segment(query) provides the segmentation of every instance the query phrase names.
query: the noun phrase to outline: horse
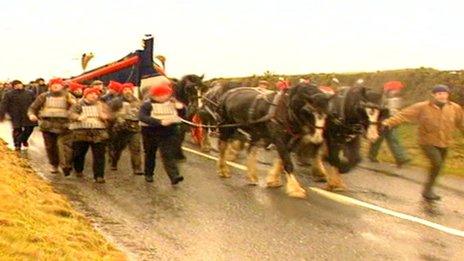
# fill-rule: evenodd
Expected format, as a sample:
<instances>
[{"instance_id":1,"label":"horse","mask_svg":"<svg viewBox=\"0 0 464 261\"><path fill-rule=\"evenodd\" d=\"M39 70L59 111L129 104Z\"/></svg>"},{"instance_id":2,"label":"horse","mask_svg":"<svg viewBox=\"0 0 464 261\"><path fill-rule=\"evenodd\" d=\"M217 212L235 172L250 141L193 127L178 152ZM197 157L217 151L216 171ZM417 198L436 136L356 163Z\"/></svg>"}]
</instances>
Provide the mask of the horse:
<instances>
[{"instance_id":1,"label":"horse","mask_svg":"<svg viewBox=\"0 0 464 261\"><path fill-rule=\"evenodd\" d=\"M385 115L386 111L381 105L381 94L363 86L355 86L353 87L342 87L338 89L334 97L329 103L329 114L327 118L327 128L324 134L326 149L325 155L321 154L315 155L312 173L314 179L327 180L327 190L342 190L346 189L346 185L341 178L340 173L347 173L356 166L361 160L360 152L361 142L361 137L363 136L372 142L378 138L381 119ZM324 155L329 165L325 168L322 162ZM342 151L345 159L340 156ZM306 145L308 149L312 145Z\"/></svg>"},{"instance_id":2,"label":"horse","mask_svg":"<svg viewBox=\"0 0 464 261\"><path fill-rule=\"evenodd\" d=\"M203 81L204 75L199 76L194 74L190 74L183 77L178 81L174 81L173 87L174 91L175 98L181 102L186 106L186 112L183 117L190 122L194 116L198 114L199 109L202 105L202 99L201 99L208 89L208 87ZM186 125L181 125L179 129L178 140L176 158L181 159L185 159L181 146L185 139L185 135L189 130L190 127Z\"/></svg>"},{"instance_id":3,"label":"horse","mask_svg":"<svg viewBox=\"0 0 464 261\"><path fill-rule=\"evenodd\" d=\"M209 90L202 96L201 101L201 105L199 108L198 113L200 121L203 125L208 125L213 126L219 124L220 120L220 117L217 112L219 108L219 102L221 98L226 92L235 88L241 87L240 83L231 81L223 84L217 82L212 84ZM199 143L201 151L205 152L209 152L211 150L211 146L208 133L211 128L203 127L202 129L202 133L205 133Z\"/></svg>"},{"instance_id":4,"label":"horse","mask_svg":"<svg viewBox=\"0 0 464 261\"><path fill-rule=\"evenodd\" d=\"M267 144L274 143L279 155L266 179L267 187L277 187L282 186L281 175L284 170L286 174L286 192L289 196L301 198L306 197L306 190L302 188L294 174L294 166L290 157L291 150L299 141L322 145L328 103L330 96L320 91L316 86L302 83L289 89L278 92L270 92L248 87L236 88L226 92L220 100L218 113L221 119L219 127L219 150L218 171L220 177L229 178L230 172L226 162L226 152L233 135L239 128L249 134L250 145L248 149L247 164L247 176L251 184L257 184L258 180L256 173L257 155L257 143L262 140Z\"/></svg>"}]
</instances>

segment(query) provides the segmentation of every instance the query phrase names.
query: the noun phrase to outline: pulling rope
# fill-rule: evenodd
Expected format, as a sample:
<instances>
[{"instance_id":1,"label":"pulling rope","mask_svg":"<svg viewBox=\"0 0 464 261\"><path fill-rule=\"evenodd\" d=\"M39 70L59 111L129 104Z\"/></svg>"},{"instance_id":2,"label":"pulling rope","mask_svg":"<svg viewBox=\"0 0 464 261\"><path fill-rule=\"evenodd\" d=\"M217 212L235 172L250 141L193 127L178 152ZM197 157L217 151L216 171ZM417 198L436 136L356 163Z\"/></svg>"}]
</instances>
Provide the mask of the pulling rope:
<instances>
[{"instance_id":1,"label":"pulling rope","mask_svg":"<svg viewBox=\"0 0 464 261\"><path fill-rule=\"evenodd\" d=\"M242 127L254 124L261 123L268 121L270 120L266 118L264 118L256 121L244 123L226 124L209 125L205 124L198 124L191 121L186 120L182 118L180 118L180 121L185 124L193 127L202 128L233 128Z\"/></svg>"}]
</instances>

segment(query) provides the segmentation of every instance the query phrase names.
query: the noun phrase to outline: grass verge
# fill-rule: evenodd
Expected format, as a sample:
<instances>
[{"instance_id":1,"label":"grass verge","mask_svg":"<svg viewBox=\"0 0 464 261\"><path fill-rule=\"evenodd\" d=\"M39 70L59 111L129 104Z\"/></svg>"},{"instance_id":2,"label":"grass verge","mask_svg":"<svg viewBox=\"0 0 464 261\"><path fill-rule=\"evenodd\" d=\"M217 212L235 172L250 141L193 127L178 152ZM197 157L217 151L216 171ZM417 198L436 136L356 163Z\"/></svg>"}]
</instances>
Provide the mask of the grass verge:
<instances>
[{"instance_id":1,"label":"grass verge","mask_svg":"<svg viewBox=\"0 0 464 261\"><path fill-rule=\"evenodd\" d=\"M411 165L425 168L429 168L429 161L424 155L417 143L417 126L407 125L408 124L399 126L397 131L400 142L404 147L412 160ZM455 143L449 148L445 166L442 173L444 174L455 175L464 177L464 140L461 133L457 132L455 135ZM378 159L382 162L386 162L395 163L395 161L385 141L384 141L378 155ZM369 146L367 142L363 142L363 152L366 156Z\"/></svg>"},{"instance_id":2,"label":"grass verge","mask_svg":"<svg viewBox=\"0 0 464 261\"><path fill-rule=\"evenodd\" d=\"M0 259L5 260L126 260L125 256L113 246L101 235L91 227L90 223L80 214L73 209L65 197L54 192L51 186L35 174L26 160L20 158L13 152L7 149L5 143L0 140Z\"/></svg>"}]
</instances>

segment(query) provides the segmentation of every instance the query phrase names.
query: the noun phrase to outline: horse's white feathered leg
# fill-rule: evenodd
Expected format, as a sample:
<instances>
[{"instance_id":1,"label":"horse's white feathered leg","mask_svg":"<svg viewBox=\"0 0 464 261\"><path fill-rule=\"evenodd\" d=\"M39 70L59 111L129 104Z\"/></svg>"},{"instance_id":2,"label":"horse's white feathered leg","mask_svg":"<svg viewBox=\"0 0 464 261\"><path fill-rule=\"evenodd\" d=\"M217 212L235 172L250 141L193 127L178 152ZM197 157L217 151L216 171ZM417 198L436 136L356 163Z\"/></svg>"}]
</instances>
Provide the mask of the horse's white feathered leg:
<instances>
[{"instance_id":1,"label":"horse's white feathered leg","mask_svg":"<svg viewBox=\"0 0 464 261\"><path fill-rule=\"evenodd\" d=\"M218 144L219 150L218 170L219 177L228 178L230 177L230 171L228 166L227 165L226 160L226 156L228 145L227 141L225 141L219 140Z\"/></svg>"},{"instance_id":2,"label":"horse's white feathered leg","mask_svg":"<svg viewBox=\"0 0 464 261\"><path fill-rule=\"evenodd\" d=\"M248 153L247 162L247 175L249 179L251 185L256 185L258 184L257 167L257 156L258 148L255 146L251 146L249 149Z\"/></svg>"},{"instance_id":3,"label":"horse's white feathered leg","mask_svg":"<svg viewBox=\"0 0 464 261\"><path fill-rule=\"evenodd\" d=\"M266 179L267 187L278 187L282 186L282 182L281 175L283 171L283 166L282 161L280 158L276 158L278 159L275 159L274 164L272 168L269 172Z\"/></svg>"}]
</instances>

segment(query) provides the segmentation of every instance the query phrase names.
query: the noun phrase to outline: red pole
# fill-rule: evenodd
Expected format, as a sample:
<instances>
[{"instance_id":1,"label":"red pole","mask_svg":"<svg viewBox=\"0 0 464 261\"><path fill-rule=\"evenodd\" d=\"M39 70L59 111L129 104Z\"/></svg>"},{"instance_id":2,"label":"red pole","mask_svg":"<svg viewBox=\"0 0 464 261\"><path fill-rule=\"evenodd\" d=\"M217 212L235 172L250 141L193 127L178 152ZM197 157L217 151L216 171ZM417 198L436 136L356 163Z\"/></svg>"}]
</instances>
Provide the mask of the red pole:
<instances>
[{"instance_id":1,"label":"red pole","mask_svg":"<svg viewBox=\"0 0 464 261\"><path fill-rule=\"evenodd\" d=\"M69 79L73 82L80 82L91 79L120 70L131 66L138 63L140 58L136 55L134 56L121 61L115 62L111 64L106 65L102 67L75 77L71 79Z\"/></svg>"}]
</instances>

